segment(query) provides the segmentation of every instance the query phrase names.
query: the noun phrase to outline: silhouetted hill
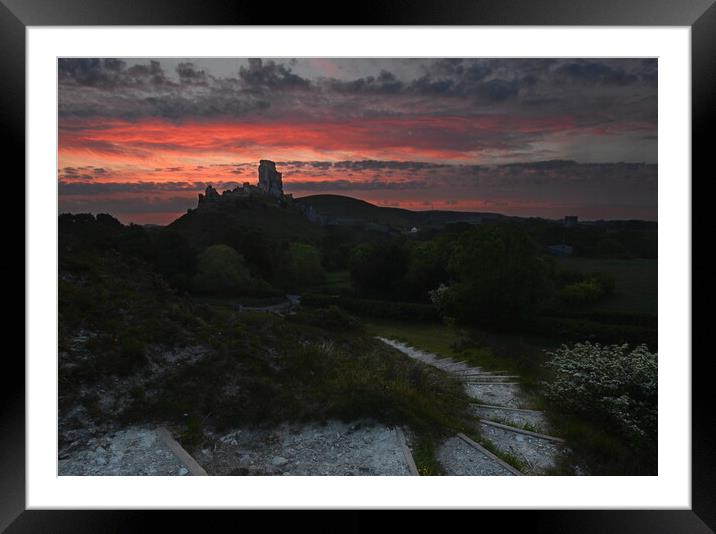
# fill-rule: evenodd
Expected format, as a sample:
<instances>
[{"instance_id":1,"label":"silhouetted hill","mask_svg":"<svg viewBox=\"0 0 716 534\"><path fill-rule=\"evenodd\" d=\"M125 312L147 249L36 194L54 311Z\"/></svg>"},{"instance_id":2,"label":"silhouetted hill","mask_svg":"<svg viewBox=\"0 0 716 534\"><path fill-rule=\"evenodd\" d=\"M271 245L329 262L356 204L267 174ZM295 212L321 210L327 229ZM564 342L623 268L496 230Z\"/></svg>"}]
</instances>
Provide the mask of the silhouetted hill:
<instances>
[{"instance_id":1,"label":"silhouetted hill","mask_svg":"<svg viewBox=\"0 0 716 534\"><path fill-rule=\"evenodd\" d=\"M169 227L186 237L194 247L201 248L220 242L226 242L226 236L251 230L257 230L272 240L290 240L312 242L321 238L324 232L322 226L310 222L301 210L288 204L281 203L270 197L255 196L250 198L227 202L215 207L201 207L191 210L171 223Z\"/></svg>"},{"instance_id":2,"label":"silhouetted hill","mask_svg":"<svg viewBox=\"0 0 716 534\"><path fill-rule=\"evenodd\" d=\"M297 198L294 202L307 206L311 206L317 214L323 217L326 223L348 224L356 220L395 227L409 228L413 226L426 226L441 225L453 222L480 222L484 220L490 220L507 219L508 217L495 213L473 212L466 212L439 210L414 211L405 209L389 207L382 207L350 197L338 195L313 195Z\"/></svg>"},{"instance_id":3,"label":"silhouetted hill","mask_svg":"<svg viewBox=\"0 0 716 534\"><path fill-rule=\"evenodd\" d=\"M294 199L297 204L311 207L320 215L327 218L327 222L344 222L359 221L398 226L405 226L414 225L419 219L418 212L398 208L380 207L362 200L347 196L326 194L324 195L313 195Z\"/></svg>"}]
</instances>

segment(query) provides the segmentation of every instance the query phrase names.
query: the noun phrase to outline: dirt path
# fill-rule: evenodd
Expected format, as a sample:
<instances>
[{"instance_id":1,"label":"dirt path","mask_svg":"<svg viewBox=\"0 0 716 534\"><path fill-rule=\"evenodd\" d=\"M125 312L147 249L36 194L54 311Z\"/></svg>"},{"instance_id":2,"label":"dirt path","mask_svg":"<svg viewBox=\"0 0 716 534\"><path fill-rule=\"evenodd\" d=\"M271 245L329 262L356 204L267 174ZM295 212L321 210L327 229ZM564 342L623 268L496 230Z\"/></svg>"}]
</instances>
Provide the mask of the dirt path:
<instances>
[{"instance_id":1,"label":"dirt path","mask_svg":"<svg viewBox=\"0 0 716 534\"><path fill-rule=\"evenodd\" d=\"M378 337L378 339L412 358L446 371L463 382L466 392L475 402L471 412L480 419L481 443L497 453L497 457L479 444L470 445L469 441L458 437L450 438L440 445L437 457L447 475L475 475L508 476L515 474L506 468L500 457L507 459L523 474L532 475L546 474L557 465L557 459L568 451L562 439L548 435L549 428L543 412L530 409L519 383L519 377L500 371L490 371L417 349L399 341Z\"/></svg>"}]
</instances>

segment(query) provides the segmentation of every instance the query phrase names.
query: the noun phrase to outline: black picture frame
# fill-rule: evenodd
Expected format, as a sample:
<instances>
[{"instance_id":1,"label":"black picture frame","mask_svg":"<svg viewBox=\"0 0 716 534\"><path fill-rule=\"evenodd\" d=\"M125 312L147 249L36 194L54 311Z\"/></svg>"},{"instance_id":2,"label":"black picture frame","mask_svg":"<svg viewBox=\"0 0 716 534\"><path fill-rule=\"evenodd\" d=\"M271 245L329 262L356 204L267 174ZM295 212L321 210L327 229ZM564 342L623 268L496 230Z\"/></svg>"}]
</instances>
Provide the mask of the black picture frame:
<instances>
[{"instance_id":1,"label":"black picture frame","mask_svg":"<svg viewBox=\"0 0 716 534\"><path fill-rule=\"evenodd\" d=\"M358 2L351 10L344 4L325 2L277 4L231 0L39 0L0 0L0 116L5 134L5 169L11 161L15 176L25 176L25 28L29 26L160 25L362 25L649 26L689 26L692 34L692 201L705 201L705 195L693 194L697 173L705 183L711 148L706 132L711 123L716 89L716 7L713 0L511 0L425 0L421 1L375 0ZM710 353L696 351L693 344L692 373L692 510L566 511L482 512L503 519L509 514L510 527L520 524L534 532L709 532L716 527L716 442L712 430L715 420L710 394L713 380L708 368ZM0 529L9 532L123 532L146 525L145 513L126 511L25 511L25 411L24 364L18 351L5 351L0 375L2 402L0 409ZM340 529L367 530L374 521L355 511ZM699 290L693 297L692 305L705 300L711 292L705 278L699 277ZM17 198L21 189L16 180L10 192L15 206L25 206ZM202 531L211 530L217 520L202 514ZM25 275L26 265L15 260L14 279ZM692 217L693 236L709 225ZM18 216L8 228L20 242ZM703 330L696 329L692 310L692 331L703 338ZM184 513L179 520L187 527ZM15 248L15 258L20 258L19 248ZM163 514L162 521L172 521Z\"/></svg>"}]
</instances>

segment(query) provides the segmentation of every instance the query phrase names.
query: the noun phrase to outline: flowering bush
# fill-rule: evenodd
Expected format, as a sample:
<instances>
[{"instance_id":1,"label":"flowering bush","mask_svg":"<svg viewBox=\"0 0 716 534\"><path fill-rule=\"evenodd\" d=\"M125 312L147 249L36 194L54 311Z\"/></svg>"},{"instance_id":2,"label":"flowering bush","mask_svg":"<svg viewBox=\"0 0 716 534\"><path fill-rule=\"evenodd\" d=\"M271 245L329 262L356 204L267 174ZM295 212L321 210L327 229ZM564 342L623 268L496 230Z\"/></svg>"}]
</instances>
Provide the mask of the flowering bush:
<instances>
[{"instance_id":1,"label":"flowering bush","mask_svg":"<svg viewBox=\"0 0 716 534\"><path fill-rule=\"evenodd\" d=\"M551 358L547 365L555 371L555 378L544 386L547 399L563 412L577 414L603 423L630 439L655 441L657 433L657 354L649 352L644 344L630 350L628 345L603 345L586 342L577 344L570 348L564 345L555 351L546 353Z\"/></svg>"}]
</instances>

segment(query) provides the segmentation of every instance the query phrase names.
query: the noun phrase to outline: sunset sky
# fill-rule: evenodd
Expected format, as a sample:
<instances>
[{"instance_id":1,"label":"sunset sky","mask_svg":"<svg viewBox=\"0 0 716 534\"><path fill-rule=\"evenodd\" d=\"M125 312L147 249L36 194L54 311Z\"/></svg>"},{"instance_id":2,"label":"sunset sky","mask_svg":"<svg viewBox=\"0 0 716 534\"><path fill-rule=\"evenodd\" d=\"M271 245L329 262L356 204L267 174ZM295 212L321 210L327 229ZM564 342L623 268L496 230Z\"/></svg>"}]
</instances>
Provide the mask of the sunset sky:
<instances>
[{"instance_id":1,"label":"sunset sky","mask_svg":"<svg viewBox=\"0 0 716 534\"><path fill-rule=\"evenodd\" d=\"M337 59L333 58L271 59L123 59L59 59L59 155L58 164L60 212L108 212L125 222L166 224L196 205L197 194L209 183L221 191L245 182L256 183L259 159L272 159L283 174L285 192L300 196L323 193L347 195L382 205L408 208L498 212L502 214L556 218L574 214L584 219L657 219L657 59Z\"/></svg>"}]
</instances>

